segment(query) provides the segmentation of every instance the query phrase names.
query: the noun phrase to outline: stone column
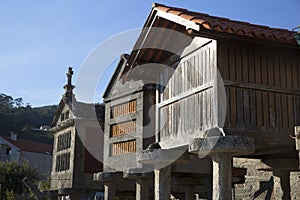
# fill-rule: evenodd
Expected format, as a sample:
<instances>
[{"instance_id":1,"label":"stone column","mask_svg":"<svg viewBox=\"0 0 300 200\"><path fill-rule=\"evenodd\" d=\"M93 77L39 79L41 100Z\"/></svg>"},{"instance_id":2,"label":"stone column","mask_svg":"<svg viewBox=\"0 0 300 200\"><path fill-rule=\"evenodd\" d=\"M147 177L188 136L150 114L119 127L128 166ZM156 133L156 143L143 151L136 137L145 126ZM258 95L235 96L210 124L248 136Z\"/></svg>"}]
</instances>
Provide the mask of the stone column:
<instances>
[{"instance_id":1,"label":"stone column","mask_svg":"<svg viewBox=\"0 0 300 200\"><path fill-rule=\"evenodd\" d=\"M213 163L213 200L228 200L232 198L232 155L228 153L215 153L211 155L211 156Z\"/></svg>"},{"instance_id":2,"label":"stone column","mask_svg":"<svg viewBox=\"0 0 300 200\"><path fill-rule=\"evenodd\" d=\"M143 168L131 168L133 169L129 169L123 172L123 178L135 181L136 187L136 200L149 200L149 182L152 178L153 180L153 172L143 172Z\"/></svg>"},{"instance_id":3,"label":"stone column","mask_svg":"<svg viewBox=\"0 0 300 200\"><path fill-rule=\"evenodd\" d=\"M193 186L186 186L185 189L185 200L195 200L195 187Z\"/></svg>"},{"instance_id":4,"label":"stone column","mask_svg":"<svg viewBox=\"0 0 300 200\"><path fill-rule=\"evenodd\" d=\"M116 183L113 181L108 181L104 182L104 194L105 198L103 199L108 200L115 200L116 194Z\"/></svg>"},{"instance_id":5,"label":"stone column","mask_svg":"<svg viewBox=\"0 0 300 200\"><path fill-rule=\"evenodd\" d=\"M299 134L296 138L295 136L296 150L298 151L299 161L298 159L299 169L300 171L300 136Z\"/></svg>"},{"instance_id":6,"label":"stone column","mask_svg":"<svg viewBox=\"0 0 300 200\"><path fill-rule=\"evenodd\" d=\"M253 153L255 149L254 146L254 142L252 138L241 136L210 136L212 137L200 138L195 138L192 142L189 147L189 152L191 153L198 154L200 158L202 158L208 155L212 158L213 164L213 200L232 200L232 173L231 169L232 165L232 155L245 155Z\"/></svg>"},{"instance_id":7,"label":"stone column","mask_svg":"<svg viewBox=\"0 0 300 200\"><path fill-rule=\"evenodd\" d=\"M142 178L138 178L136 181L136 200L149 200L149 180L147 179Z\"/></svg>"},{"instance_id":8,"label":"stone column","mask_svg":"<svg viewBox=\"0 0 300 200\"><path fill-rule=\"evenodd\" d=\"M274 180L274 184L275 198L276 200L287 199L291 199L290 190L290 171L286 170L276 170L276 168L273 172Z\"/></svg>"},{"instance_id":9,"label":"stone column","mask_svg":"<svg viewBox=\"0 0 300 200\"><path fill-rule=\"evenodd\" d=\"M154 172L154 186L155 196L155 200L168 200L170 199L171 189L171 166L167 166L167 167L160 169L155 169Z\"/></svg>"}]
</instances>

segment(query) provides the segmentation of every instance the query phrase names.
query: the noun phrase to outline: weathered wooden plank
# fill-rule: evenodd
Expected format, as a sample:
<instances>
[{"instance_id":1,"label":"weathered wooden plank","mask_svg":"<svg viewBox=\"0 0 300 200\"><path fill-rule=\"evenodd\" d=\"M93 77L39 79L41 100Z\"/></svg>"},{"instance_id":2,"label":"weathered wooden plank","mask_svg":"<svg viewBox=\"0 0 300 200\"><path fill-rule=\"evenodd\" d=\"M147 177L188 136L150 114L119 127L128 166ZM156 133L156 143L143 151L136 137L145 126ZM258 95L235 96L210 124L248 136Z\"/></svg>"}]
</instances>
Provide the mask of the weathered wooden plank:
<instances>
[{"instance_id":1,"label":"weathered wooden plank","mask_svg":"<svg viewBox=\"0 0 300 200\"><path fill-rule=\"evenodd\" d=\"M262 74L261 70L262 72L261 65L261 53L257 51L255 51L255 83L257 84L261 84L262 82L262 77L261 72Z\"/></svg>"},{"instance_id":2,"label":"weathered wooden plank","mask_svg":"<svg viewBox=\"0 0 300 200\"><path fill-rule=\"evenodd\" d=\"M270 127L269 114L269 104L268 93L266 92L262 92L262 96L263 100L262 98L263 102L262 101L263 109L263 126L266 127Z\"/></svg>"},{"instance_id":3,"label":"weathered wooden plank","mask_svg":"<svg viewBox=\"0 0 300 200\"><path fill-rule=\"evenodd\" d=\"M268 84L269 86L273 86L273 87L275 86L274 81L274 65L273 60L274 62L273 55L268 54L267 59L267 64L268 80Z\"/></svg>"},{"instance_id":4,"label":"weathered wooden plank","mask_svg":"<svg viewBox=\"0 0 300 200\"><path fill-rule=\"evenodd\" d=\"M275 99L276 115L276 124L278 128L282 128L283 127L282 122L282 107L281 98L281 94L275 93Z\"/></svg>"},{"instance_id":5,"label":"weathered wooden plank","mask_svg":"<svg viewBox=\"0 0 300 200\"><path fill-rule=\"evenodd\" d=\"M245 89L241 90L243 91L243 104L244 102L243 108L244 106L243 111L243 119L244 127L248 129L251 129L249 128L251 123L250 122L250 105L249 94L249 90Z\"/></svg>"},{"instance_id":6,"label":"weathered wooden plank","mask_svg":"<svg viewBox=\"0 0 300 200\"><path fill-rule=\"evenodd\" d=\"M286 74L286 67L285 58L286 57L280 56L280 70L279 68L280 72L280 87L285 88L287 87Z\"/></svg>"},{"instance_id":7,"label":"weathered wooden plank","mask_svg":"<svg viewBox=\"0 0 300 200\"><path fill-rule=\"evenodd\" d=\"M292 64L290 59L290 55L286 55L285 53L285 67L286 71L285 69L286 73L286 85L287 83L286 87L289 89L293 89L292 76Z\"/></svg>"},{"instance_id":8,"label":"weathered wooden plank","mask_svg":"<svg viewBox=\"0 0 300 200\"><path fill-rule=\"evenodd\" d=\"M261 129L263 125L263 116L262 101L263 103L262 98L262 92L260 91L256 91L256 107L257 105L256 110L257 110L256 113L257 114L256 119L257 119L256 123L258 128Z\"/></svg>"},{"instance_id":9,"label":"weathered wooden plank","mask_svg":"<svg viewBox=\"0 0 300 200\"><path fill-rule=\"evenodd\" d=\"M226 128L231 128L231 119L230 112L231 108L230 93L230 89L229 87L225 87L225 89L227 100L226 104L227 108L225 121L224 126Z\"/></svg>"},{"instance_id":10,"label":"weathered wooden plank","mask_svg":"<svg viewBox=\"0 0 300 200\"><path fill-rule=\"evenodd\" d=\"M300 86L299 84L298 86L298 80L300 80L300 73L299 69L300 70L299 66L297 66L297 59L295 59L295 55L292 55L290 59L291 59L292 67L291 71L292 75L292 80L293 90L297 90L295 89L299 90Z\"/></svg>"},{"instance_id":11,"label":"weathered wooden plank","mask_svg":"<svg viewBox=\"0 0 300 200\"><path fill-rule=\"evenodd\" d=\"M268 68L267 57L264 51L263 53L262 51L261 56L261 67L262 81L262 85L266 85L264 86L268 85Z\"/></svg>"},{"instance_id":12,"label":"weathered wooden plank","mask_svg":"<svg viewBox=\"0 0 300 200\"><path fill-rule=\"evenodd\" d=\"M287 95L287 94L296 95L300 95L300 90L291 90L286 88L274 87L270 86L266 86L259 84L246 83L246 82L231 81L225 80L224 83L225 86L230 86L240 88L250 89L263 91L275 93L281 93Z\"/></svg>"},{"instance_id":13,"label":"weathered wooden plank","mask_svg":"<svg viewBox=\"0 0 300 200\"><path fill-rule=\"evenodd\" d=\"M294 121L294 105L293 96L291 95L287 95L288 112L288 126L289 128L293 128L295 126Z\"/></svg>"},{"instance_id":14,"label":"weathered wooden plank","mask_svg":"<svg viewBox=\"0 0 300 200\"><path fill-rule=\"evenodd\" d=\"M236 95L235 99L236 97L237 109L237 119L238 127L242 129L244 129L244 104L243 93L241 89L242 88L237 88L236 93Z\"/></svg>"},{"instance_id":15,"label":"weathered wooden plank","mask_svg":"<svg viewBox=\"0 0 300 200\"><path fill-rule=\"evenodd\" d=\"M237 128L237 110L236 93L236 88L230 87L230 111L228 112L231 112L231 124L233 129Z\"/></svg>"},{"instance_id":16,"label":"weathered wooden plank","mask_svg":"<svg viewBox=\"0 0 300 200\"><path fill-rule=\"evenodd\" d=\"M282 105L281 103L282 109L283 128L285 129L288 128L288 109L287 100L287 96L285 95L281 95L281 97Z\"/></svg>"},{"instance_id":17,"label":"weathered wooden plank","mask_svg":"<svg viewBox=\"0 0 300 200\"><path fill-rule=\"evenodd\" d=\"M257 115L256 102L256 94L255 90L252 90L251 88L249 96L250 112L249 111L250 119L250 123L253 128L256 128L256 119Z\"/></svg>"},{"instance_id":18,"label":"weathered wooden plank","mask_svg":"<svg viewBox=\"0 0 300 200\"><path fill-rule=\"evenodd\" d=\"M241 64L242 76L242 80L246 82L250 81L249 80L249 63L248 56L249 58L248 51L247 47L243 46L241 49L242 58L241 59Z\"/></svg>"},{"instance_id":19,"label":"weathered wooden plank","mask_svg":"<svg viewBox=\"0 0 300 200\"><path fill-rule=\"evenodd\" d=\"M294 123L295 122L294 124L296 125L300 125L300 96L294 96L294 113L295 119Z\"/></svg>"},{"instance_id":20,"label":"weathered wooden plank","mask_svg":"<svg viewBox=\"0 0 300 200\"><path fill-rule=\"evenodd\" d=\"M274 129L273 130L277 127L276 120L276 112L275 101L275 97L274 93L269 93L269 109L270 123L270 127Z\"/></svg>"}]
</instances>

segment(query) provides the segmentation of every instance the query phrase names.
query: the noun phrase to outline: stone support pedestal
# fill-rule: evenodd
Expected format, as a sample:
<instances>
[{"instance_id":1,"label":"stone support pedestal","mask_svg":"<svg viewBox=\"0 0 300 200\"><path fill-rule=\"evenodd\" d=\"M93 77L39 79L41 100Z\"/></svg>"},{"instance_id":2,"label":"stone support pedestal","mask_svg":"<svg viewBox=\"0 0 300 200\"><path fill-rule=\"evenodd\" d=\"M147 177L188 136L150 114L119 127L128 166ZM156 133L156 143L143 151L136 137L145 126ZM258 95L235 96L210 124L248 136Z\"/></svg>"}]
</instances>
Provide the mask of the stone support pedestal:
<instances>
[{"instance_id":1,"label":"stone support pedestal","mask_svg":"<svg viewBox=\"0 0 300 200\"><path fill-rule=\"evenodd\" d=\"M291 199L290 192L290 172L286 170L276 170L276 168L273 172L274 180L274 184L275 198L276 200L287 199Z\"/></svg>"},{"instance_id":2,"label":"stone support pedestal","mask_svg":"<svg viewBox=\"0 0 300 200\"><path fill-rule=\"evenodd\" d=\"M232 155L228 153L216 153L211 155L211 156L213 163L213 200L228 200L232 198Z\"/></svg>"},{"instance_id":3,"label":"stone support pedestal","mask_svg":"<svg viewBox=\"0 0 300 200\"><path fill-rule=\"evenodd\" d=\"M136 181L136 200L149 200L149 181L148 179L138 178Z\"/></svg>"},{"instance_id":4,"label":"stone support pedestal","mask_svg":"<svg viewBox=\"0 0 300 200\"><path fill-rule=\"evenodd\" d=\"M104 190L105 200L115 200L116 198L116 183L121 180L122 180L123 174L122 172L102 172L94 174L94 181L100 181L104 183Z\"/></svg>"},{"instance_id":5,"label":"stone support pedestal","mask_svg":"<svg viewBox=\"0 0 300 200\"><path fill-rule=\"evenodd\" d=\"M154 182L155 200L168 200L170 199L171 187L171 166L167 166L167 167L159 169L155 169L154 172L155 179Z\"/></svg>"},{"instance_id":6,"label":"stone support pedestal","mask_svg":"<svg viewBox=\"0 0 300 200\"><path fill-rule=\"evenodd\" d=\"M295 138L296 145L296 149L298 152L299 158L298 162L299 160L298 165L299 163L299 171L300 169L300 126L296 126L295 128L295 132L299 134L295 134L298 136L296 137Z\"/></svg>"},{"instance_id":7,"label":"stone support pedestal","mask_svg":"<svg viewBox=\"0 0 300 200\"><path fill-rule=\"evenodd\" d=\"M195 200L195 196L196 198L195 193L195 187L193 186L186 186L185 191L185 200Z\"/></svg>"},{"instance_id":8,"label":"stone support pedestal","mask_svg":"<svg viewBox=\"0 0 300 200\"><path fill-rule=\"evenodd\" d=\"M213 137L199 138L195 138L192 142L189 147L189 152L191 153L198 154L200 158L207 156L211 156L213 163L213 200L232 200L232 156L241 155L245 155L253 153L255 149L253 139L248 137L240 136L211 136Z\"/></svg>"},{"instance_id":9,"label":"stone support pedestal","mask_svg":"<svg viewBox=\"0 0 300 200\"><path fill-rule=\"evenodd\" d=\"M104 184L104 194L105 198L103 199L108 200L115 200L116 196L116 183L113 181L106 181Z\"/></svg>"},{"instance_id":10,"label":"stone support pedestal","mask_svg":"<svg viewBox=\"0 0 300 200\"><path fill-rule=\"evenodd\" d=\"M149 183L151 178L153 178L153 172L142 172L143 168L137 168L135 169L130 169L126 171L123 172L123 178L127 179L131 179L135 180L136 186L136 200L149 200L150 196L149 195Z\"/></svg>"}]
</instances>

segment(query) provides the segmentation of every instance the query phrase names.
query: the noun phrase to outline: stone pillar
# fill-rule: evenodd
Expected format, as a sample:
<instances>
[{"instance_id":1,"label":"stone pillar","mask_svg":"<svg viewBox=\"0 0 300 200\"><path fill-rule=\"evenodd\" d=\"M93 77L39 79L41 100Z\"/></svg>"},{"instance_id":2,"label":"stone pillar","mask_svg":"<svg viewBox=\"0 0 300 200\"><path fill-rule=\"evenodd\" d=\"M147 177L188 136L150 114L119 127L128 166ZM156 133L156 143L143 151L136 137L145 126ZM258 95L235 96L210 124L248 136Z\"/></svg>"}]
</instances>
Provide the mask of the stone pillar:
<instances>
[{"instance_id":1,"label":"stone pillar","mask_svg":"<svg viewBox=\"0 0 300 200\"><path fill-rule=\"evenodd\" d=\"M149 200L149 180L147 179L142 178L138 178L136 181L136 200Z\"/></svg>"},{"instance_id":2,"label":"stone pillar","mask_svg":"<svg viewBox=\"0 0 300 200\"><path fill-rule=\"evenodd\" d=\"M171 166L167 166L167 167L160 169L155 169L154 172L154 182L155 200L168 200L170 199L171 189Z\"/></svg>"},{"instance_id":3,"label":"stone pillar","mask_svg":"<svg viewBox=\"0 0 300 200\"><path fill-rule=\"evenodd\" d=\"M212 137L200 138L195 138L192 142L189 147L189 152L199 155L200 159L208 155L212 158L213 164L213 200L232 200L232 173L231 169L232 165L232 155L245 155L253 153L255 149L253 139L248 137L240 136L210 136Z\"/></svg>"},{"instance_id":4,"label":"stone pillar","mask_svg":"<svg viewBox=\"0 0 300 200\"><path fill-rule=\"evenodd\" d=\"M276 170L276 168L273 172L274 180L274 184L275 198L276 200L287 199L291 199L290 190L290 172L287 170Z\"/></svg>"},{"instance_id":5,"label":"stone pillar","mask_svg":"<svg viewBox=\"0 0 300 200\"><path fill-rule=\"evenodd\" d=\"M193 186L186 186L185 189L185 200L195 200L195 187Z\"/></svg>"},{"instance_id":6,"label":"stone pillar","mask_svg":"<svg viewBox=\"0 0 300 200\"><path fill-rule=\"evenodd\" d=\"M296 150L298 151L299 161L298 159L299 171L300 169L300 136L299 136L295 138L296 146Z\"/></svg>"},{"instance_id":7,"label":"stone pillar","mask_svg":"<svg viewBox=\"0 0 300 200\"><path fill-rule=\"evenodd\" d=\"M75 200L80 200L80 195L78 194L71 194L69 195L70 199Z\"/></svg>"},{"instance_id":8,"label":"stone pillar","mask_svg":"<svg viewBox=\"0 0 300 200\"><path fill-rule=\"evenodd\" d=\"M104 194L105 198L103 199L108 200L115 200L116 194L116 183L113 181L106 181L108 182L104 182Z\"/></svg>"},{"instance_id":9,"label":"stone pillar","mask_svg":"<svg viewBox=\"0 0 300 200\"><path fill-rule=\"evenodd\" d=\"M232 198L232 155L228 153L215 153L211 155L211 156L213 163L213 200L228 200Z\"/></svg>"},{"instance_id":10,"label":"stone pillar","mask_svg":"<svg viewBox=\"0 0 300 200\"><path fill-rule=\"evenodd\" d=\"M123 172L123 178L135 181L136 187L136 200L149 200L149 182L152 178L153 180L153 172L143 172L143 168L131 168L133 169L129 169Z\"/></svg>"}]
</instances>

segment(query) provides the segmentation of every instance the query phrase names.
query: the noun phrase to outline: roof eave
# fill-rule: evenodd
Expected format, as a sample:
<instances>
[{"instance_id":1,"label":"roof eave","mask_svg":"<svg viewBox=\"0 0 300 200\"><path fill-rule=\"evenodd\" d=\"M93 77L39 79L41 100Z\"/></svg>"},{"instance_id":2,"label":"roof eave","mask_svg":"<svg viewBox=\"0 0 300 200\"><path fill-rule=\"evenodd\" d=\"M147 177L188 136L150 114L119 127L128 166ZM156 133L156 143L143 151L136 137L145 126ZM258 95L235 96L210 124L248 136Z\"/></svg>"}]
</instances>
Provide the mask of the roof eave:
<instances>
[{"instance_id":1,"label":"roof eave","mask_svg":"<svg viewBox=\"0 0 300 200\"><path fill-rule=\"evenodd\" d=\"M167 20L171 21L186 27L187 31L189 29L197 30L195 31L200 31L200 27L201 27L198 23L188 20L176 15L162 11L157 8L154 8L155 11L156 9L156 16L159 17L163 18Z\"/></svg>"}]
</instances>

